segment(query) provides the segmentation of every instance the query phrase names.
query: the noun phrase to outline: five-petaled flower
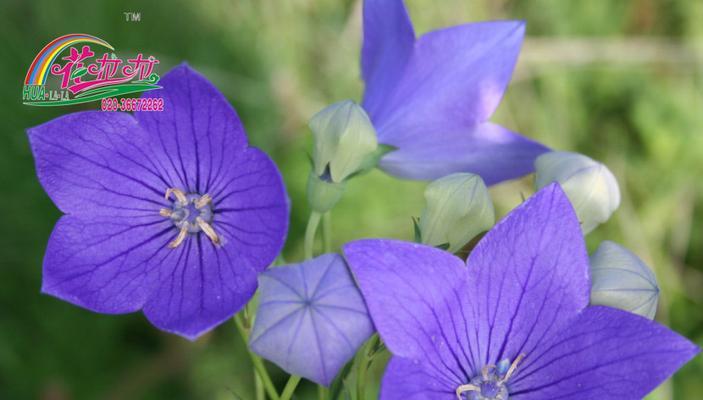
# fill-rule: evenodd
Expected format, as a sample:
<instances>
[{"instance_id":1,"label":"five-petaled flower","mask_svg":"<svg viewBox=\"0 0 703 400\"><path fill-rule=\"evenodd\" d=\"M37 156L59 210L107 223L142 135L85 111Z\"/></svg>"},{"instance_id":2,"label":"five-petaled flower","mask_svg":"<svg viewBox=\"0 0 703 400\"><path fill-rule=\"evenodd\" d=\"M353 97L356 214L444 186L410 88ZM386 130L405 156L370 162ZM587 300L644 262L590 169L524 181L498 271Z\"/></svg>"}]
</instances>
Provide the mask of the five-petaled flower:
<instances>
[{"instance_id":1,"label":"five-petaled flower","mask_svg":"<svg viewBox=\"0 0 703 400\"><path fill-rule=\"evenodd\" d=\"M469 399L473 400L588 399L640 399L700 351L697 346L665 327L635 314L603 306L588 306L590 285L588 260L579 222L566 196L556 183L543 189L514 211L487 234L472 252L467 263L449 253L426 246L388 240L362 240L345 245L344 254L357 279L375 325L393 356L383 377L381 399Z\"/></svg>"},{"instance_id":2,"label":"five-petaled flower","mask_svg":"<svg viewBox=\"0 0 703 400\"><path fill-rule=\"evenodd\" d=\"M366 84L363 105L378 132L378 142L398 148L381 158L380 167L391 174L403 178L433 180L455 172L470 172L480 175L488 185L532 173L534 159L549 149L500 126L487 121L497 107L508 84L518 57L525 29L522 21L499 21L466 24L429 32L416 40L414 30L402 0L365 0L363 13L364 35L361 57L362 74Z\"/></svg>"},{"instance_id":3,"label":"five-petaled flower","mask_svg":"<svg viewBox=\"0 0 703 400\"><path fill-rule=\"evenodd\" d=\"M164 97L164 111L127 113L83 112L63 116L28 131L40 183L63 214L52 234L45 254L42 291L94 311L105 313L124 313L142 310L148 319L159 328L193 339L232 316L250 299L257 287L257 275L271 263L281 250L287 233L289 206L281 176L275 165L262 151L249 146L244 129L235 111L220 92L203 77L183 64L165 75L161 81L162 89L149 92L146 97Z\"/></svg>"}]
</instances>

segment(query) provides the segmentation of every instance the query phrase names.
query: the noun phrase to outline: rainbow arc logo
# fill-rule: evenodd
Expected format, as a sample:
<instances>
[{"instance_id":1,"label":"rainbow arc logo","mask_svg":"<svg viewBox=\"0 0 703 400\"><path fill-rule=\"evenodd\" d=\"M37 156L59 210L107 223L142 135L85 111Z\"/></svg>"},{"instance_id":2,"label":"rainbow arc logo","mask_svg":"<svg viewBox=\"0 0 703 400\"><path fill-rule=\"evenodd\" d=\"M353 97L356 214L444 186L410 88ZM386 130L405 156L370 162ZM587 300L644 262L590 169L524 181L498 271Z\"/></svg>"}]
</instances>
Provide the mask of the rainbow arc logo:
<instances>
[{"instance_id":1,"label":"rainbow arc logo","mask_svg":"<svg viewBox=\"0 0 703 400\"><path fill-rule=\"evenodd\" d=\"M86 34L68 34L55 39L46 45L35 57L26 74L22 94L23 104L35 106L55 106L77 104L133 93L137 93L160 88L157 84L160 76L153 69L160 61L152 56L145 57L140 53L132 59L120 59L114 52L113 46L98 37ZM101 57L93 50L93 46L102 50Z\"/></svg>"}]
</instances>

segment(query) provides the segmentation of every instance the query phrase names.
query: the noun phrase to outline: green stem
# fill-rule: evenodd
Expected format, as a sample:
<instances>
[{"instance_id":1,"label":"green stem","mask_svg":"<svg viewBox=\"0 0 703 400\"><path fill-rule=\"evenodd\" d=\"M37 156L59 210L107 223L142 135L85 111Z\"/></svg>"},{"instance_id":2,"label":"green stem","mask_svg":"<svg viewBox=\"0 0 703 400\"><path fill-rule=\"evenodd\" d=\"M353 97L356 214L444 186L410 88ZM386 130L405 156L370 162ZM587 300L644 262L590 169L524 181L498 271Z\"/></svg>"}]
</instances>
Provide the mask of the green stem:
<instances>
[{"instance_id":1,"label":"green stem","mask_svg":"<svg viewBox=\"0 0 703 400\"><path fill-rule=\"evenodd\" d=\"M322 225L322 232L324 247L324 252L329 254L332 250L332 236L331 215L331 211L327 211L323 216Z\"/></svg>"},{"instance_id":2,"label":"green stem","mask_svg":"<svg viewBox=\"0 0 703 400\"><path fill-rule=\"evenodd\" d=\"M252 352L248 347L249 329L248 323L244 319L240 312L234 318L237 328L245 344L245 345L255 369L255 373L259 376L266 392L272 400L278 400L280 399L273 383L263 363L262 359Z\"/></svg>"},{"instance_id":3,"label":"green stem","mask_svg":"<svg viewBox=\"0 0 703 400\"><path fill-rule=\"evenodd\" d=\"M301 379L301 376L291 375L281 395L280 400L289 400L292 396L297 386Z\"/></svg>"},{"instance_id":4,"label":"green stem","mask_svg":"<svg viewBox=\"0 0 703 400\"><path fill-rule=\"evenodd\" d=\"M255 396L256 400L265 400L265 394L263 384L258 372L255 372Z\"/></svg>"},{"instance_id":5,"label":"green stem","mask_svg":"<svg viewBox=\"0 0 703 400\"><path fill-rule=\"evenodd\" d=\"M320 221L321 215L320 213L313 211L310 216L307 226L305 234L304 245L304 255L305 259L311 259L313 256L313 251L315 235Z\"/></svg>"},{"instance_id":6,"label":"green stem","mask_svg":"<svg viewBox=\"0 0 703 400\"><path fill-rule=\"evenodd\" d=\"M328 397L329 392L328 389L321 385L318 385L318 400L326 400Z\"/></svg>"}]
</instances>

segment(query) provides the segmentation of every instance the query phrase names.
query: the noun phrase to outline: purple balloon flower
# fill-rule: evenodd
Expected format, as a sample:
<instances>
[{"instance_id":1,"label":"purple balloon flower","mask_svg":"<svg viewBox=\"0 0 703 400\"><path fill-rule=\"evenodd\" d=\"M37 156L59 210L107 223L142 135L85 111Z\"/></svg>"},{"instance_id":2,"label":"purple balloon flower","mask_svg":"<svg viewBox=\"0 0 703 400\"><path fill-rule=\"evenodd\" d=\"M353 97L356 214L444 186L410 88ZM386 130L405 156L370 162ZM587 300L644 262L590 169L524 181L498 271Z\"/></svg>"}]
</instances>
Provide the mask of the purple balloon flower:
<instances>
[{"instance_id":1,"label":"purple balloon flower","mask_svg":"<svg viewBox=\"0 0 703 400\"><path fill-rule=\"evenodd\" d=\"M412 25L402 0L366 0L364 4L364 36L362 52L362 73L366 86L363 103L378 133L379 142L398 148L382 158L379 166L390 174L403 178L431 180L456 172L472 172L480 175L488 185L533 172L533 160L548 148L487 121L497 107L508 84L518 57L526 26L520 21L498 21L466 24L429 32L416 40Z\"/></svg>"},{"instance_id":2,"label":"purple balloon flower","mask_svg":"<svg viewBox=\"0 0 703 400\"><path fill-rule=\"evenodd\" d=\"M347 361L351 359L361 344L370 337L374 330L364 302L342 257L336 254L326 254L309 261L271 269L260 275L261 285L260 304L251 338L251 347L253 351L278 365L289 373L302 376L322 385L329 385Z\"/></svg>"},{"instance_id":3,"label":"purple balloon flower","mask_svg":"<svg viewBox=\"0 0 703 400\"><path fill-rule=\"evenodd\" d=\"M244 129L235 111L220 92L203 77L184 64L167 73L160 82L163 88L147 93L145 97L164 98L164 112L114 113L93 111L70 114L28 130L39 179L46 192L65 215L59 220L50 238L44 259L42 291L95 312L108 313L126 313L141 310L152 323L161 329L193 339L232 316L250 299L257 287L257 274L266 268L280 252L287 232L289 207L280 173L266 154L248 145Z\"/></svg>"},{"instance_id":4,"label":"purple balloon flower","mask_svg":"<svg viewBox=\"0 0 703 400\"><path fill-rule=\"evenodd\" d=\"M589 306L589 274L588 259L578 220L568 200L558 185L552 184L542 190L514 211L486 235L470 255L467 265L460 259L446 252L426 246L387 240L362 240L345 245L345 255L358 281L376 328L394 356L387 367L381 390L381 399L470 399L474 400L583 399L640 399L700 351L698 347L669 329L640 316L605 306Z\"/></svg>"}]
</instances>

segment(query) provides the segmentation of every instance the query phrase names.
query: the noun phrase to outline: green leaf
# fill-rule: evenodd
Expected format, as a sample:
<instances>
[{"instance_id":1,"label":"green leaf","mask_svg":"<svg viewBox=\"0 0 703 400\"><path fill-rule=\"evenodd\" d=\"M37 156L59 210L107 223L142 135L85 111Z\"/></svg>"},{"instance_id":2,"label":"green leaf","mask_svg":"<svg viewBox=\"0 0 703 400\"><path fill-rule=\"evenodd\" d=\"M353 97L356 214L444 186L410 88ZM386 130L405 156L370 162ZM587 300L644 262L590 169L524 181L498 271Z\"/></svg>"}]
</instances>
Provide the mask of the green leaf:
<instances>
[{"instance_id":1,"label":"green leaf","mask_svg":"<svg viewBox=\"0 0 703 400\"><path fill-rule=\"evenodd\" d=\"M87 68L83 67L73 71L70 77L71 80L75 79L84 75L87 73Z\"/></svg>"}]
</instances>

